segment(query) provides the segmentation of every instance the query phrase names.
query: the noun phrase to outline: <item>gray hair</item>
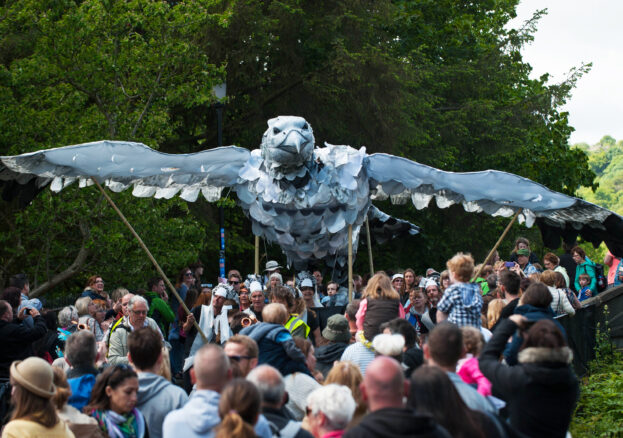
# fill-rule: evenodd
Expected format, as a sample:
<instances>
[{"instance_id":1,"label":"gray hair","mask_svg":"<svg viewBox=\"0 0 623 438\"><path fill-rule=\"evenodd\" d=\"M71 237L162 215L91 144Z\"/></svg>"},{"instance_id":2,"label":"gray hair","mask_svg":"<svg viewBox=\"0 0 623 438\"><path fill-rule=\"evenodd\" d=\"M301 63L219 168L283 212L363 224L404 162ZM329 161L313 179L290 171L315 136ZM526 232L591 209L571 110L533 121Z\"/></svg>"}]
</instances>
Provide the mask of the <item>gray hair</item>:
<instances>
[{"instance_id":1,"label":"gray hair","mask_svg":"<svg viewBox=\"0 0 623 438\"><path fill-rule=\"evenodd\" d=\"M274 273L270 275L269 280L273 278L277 278L278 279L280 284L283 285L283 278L281 274L279 273Z\"/></svg>"},{"instance_id":2,"label":"gray hair","mask_svg":"<svg viewBox=\"0 0 623 438\"><path fill-rule=\"evenodd\" d=\"M133 310L135 304L140 302L144 303L147 308L148 311L149 309L149 305L146 299L143 297L139 295L134 295L130 300L128 304L128 310L131 311Z\"/></svg>"},{"instance_id":3,"label":"gray hair","mask_svg":"<svg viewBox=\"0 0 623 438\"><path fill-rule=\"evenodd\" d=\"M311 415L316 415L321 411L327 419L326 427L330 430L343 430L350 423L356 408L356 404L350 389L348 387L336 384L330 384L320 387L310 393L307 398L307 408L311 410Z\"/></svg>"},{"instance_id":4,"label":"gray hair","mask_svg":"<svg viewBox=\"0 0 623 438\"><path fill-rule=\"evenodd\" d=\"M95 364L97 353L97 348L95 336L89 330L80 330L68 337L66 342L64 354L67 360L71 365L74 368L82 366L89 366L93 367Z\"/></svg>"},{"instance_id":5,"label":"gray hair","mask_svg":"<svg viewBox=\"0 0 623 438\"><path fill-rule=\"evenodd\" d=\"M76 308L79 316L88 315L89 315L88 307L92 300L90 297L81 297L76 300L75 305Z\"/></svg>"},{"instance_id":6,"label":"gray hair","mask_svg":"<svg viewBox=\"0 0 623 438\"><path fill-rule=\"evenodd\" d=\"M247 380L253 383L258 389L261 395L263 402L268 404L282 406L285 393L285 383L281 374L277 369L269 365L261 365L251 370L247 377Z\"/></svg>"},{"instance_id":7,"label":"gray hair","mask_svg":"<svg viewBox=\"0 0 623 438\"><path fill-rule=\"evenodd\" d=\"M73 320L77 321L79 317L78 312L75 306L71 305L65 307L59 312L58 317L58 322L61 327L68 327Z\"/></svg>"}]
</instances>

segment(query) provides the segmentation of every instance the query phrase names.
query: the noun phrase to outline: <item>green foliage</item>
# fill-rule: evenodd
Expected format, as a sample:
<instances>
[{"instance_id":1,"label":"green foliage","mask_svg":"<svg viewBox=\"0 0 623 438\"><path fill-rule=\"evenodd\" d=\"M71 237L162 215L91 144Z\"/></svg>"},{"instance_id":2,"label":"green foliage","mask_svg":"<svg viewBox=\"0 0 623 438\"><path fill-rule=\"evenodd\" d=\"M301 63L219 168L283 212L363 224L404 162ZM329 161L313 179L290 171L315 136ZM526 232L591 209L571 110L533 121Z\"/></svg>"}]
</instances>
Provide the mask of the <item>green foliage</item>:
<instances>
[{"instance_id":1,"label":"green foliage","mask_svg":"<svg viewBox=\"0 0 623 438\"><path fill-rule=\"evenodd\" d=\"M572 436L577 437L614 437L623 435L623 425L621 421L623 414L623 354L615 348L610 340L610 330L607 321L603 330L598 323L596 340L595 359L589 364L589 373L582 381L581 396L570 429ZM608 310L606 305L604 310L606 322L608 319Z\"/></svg>"}]
</instances>

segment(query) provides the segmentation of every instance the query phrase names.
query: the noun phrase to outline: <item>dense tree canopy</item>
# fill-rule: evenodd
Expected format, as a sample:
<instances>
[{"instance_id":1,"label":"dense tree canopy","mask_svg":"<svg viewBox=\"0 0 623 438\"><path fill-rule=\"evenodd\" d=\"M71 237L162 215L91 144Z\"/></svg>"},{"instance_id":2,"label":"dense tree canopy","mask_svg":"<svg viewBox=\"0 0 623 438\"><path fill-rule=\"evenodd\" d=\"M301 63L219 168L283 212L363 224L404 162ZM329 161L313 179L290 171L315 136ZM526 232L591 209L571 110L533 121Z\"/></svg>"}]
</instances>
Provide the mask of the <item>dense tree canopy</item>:
<instances>
[{"instance_id":1,"label":"dense tree canopy","mask_svg":"<svg viewBox=\"0 0 623 438\"><path fill-rule=\"evenodd\" d=\"M193 0L171 2L102 0L11 0L0 4L0 154L5 155L105 138L140 141L166 152L189 152L216 146L216 119L212 86L227 81L224 132L225 143L257 148L267 119L280 114L302 115L313 125L318 145L328 142L392 153L449 170L501 169L522 175L569 194L594 182L584 151L567 147L571 130L566 113L559 111L577 80L590 67L580 66L561 84L548 84L548 76L530 80L530 66L521 60L520 48L531 39L540 12L521 29L509 30L505 26L514 15L518 0L449 0L305 2L301 1ZM153 273L93 188L40 196L23 212L6 202L2 210L7 229L0 254L4 275L25 269L41 284L78 263L61 285L71 289L90 272L101 272L116 284L136 285ZM202 200L188 206L181 201L137 200L125 192L114 196L154 250L170 274L198 257L208 264L211 277L217 273L215 208ZM456 250L471 250L481 258L505 223L479 215L468 215L459 209L415 211L412 206L380 205L385 211L421 224L424 235L374 248L378 267L404 266L439 267ZM229 199L222 202L227 208L228 258L244 271L252 270L251 226ZM368 257L361 246L357 266L364 271ZM278 257L278 247L268 247L269 255ZM538 232L521 230L535 239Z\"/></svg>"}]
</instances>

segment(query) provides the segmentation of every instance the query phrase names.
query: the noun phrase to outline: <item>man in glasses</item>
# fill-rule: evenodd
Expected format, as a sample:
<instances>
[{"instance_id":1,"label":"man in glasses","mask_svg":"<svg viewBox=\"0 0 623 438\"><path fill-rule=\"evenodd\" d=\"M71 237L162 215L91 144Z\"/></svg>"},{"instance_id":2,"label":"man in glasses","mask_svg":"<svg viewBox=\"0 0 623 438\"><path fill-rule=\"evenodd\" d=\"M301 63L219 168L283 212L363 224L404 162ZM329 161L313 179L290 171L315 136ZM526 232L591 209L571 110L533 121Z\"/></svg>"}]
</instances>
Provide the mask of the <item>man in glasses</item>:
<instances>
[{"instance_id":1,"label":"man in glasses","mask_svg":"<svg viewBox=\"0 0 623 438\"><path fill-rule=\"evenodd\" d=\"M237 295L241 294L240 293L241 283L242 283L240 275L236 272L232 272L230 271L228 278L228 284L233 287Z\"/></svg>"},{"instance_id":2,"label":"man in glasses","mask_svg":"<svg viewBox=\"0 0 623 438\"><path fill-rule=\"evenodd\" d=\"M128 306L128 316L123 318L123 322L118 325L115 330L111 333L109 342L108 361L110 365L123 364L128 364L128 349L127 342L129 333L143 327L150 327L160 334L163 341L162 334L158 325L153 319L148 317L149 306L146 299L138 295L134 295L130 300ZM169 343L165 343L169 349L170 347Z\"/></svg>"},{"instance_id":3,"label":"man in glasses","mask_svg":"<svg viewBox=\"0 0 623 438\"><path fill-rule=\"evenodd\" d=\"M242 377L246 377L251 370L257 366L259 352L257 344L253 339L248 336L237 334L228 339L224 346L224 350L228 357L230 362L237 363L239 369L242 374Z\"/></svg>"}]
</instances>

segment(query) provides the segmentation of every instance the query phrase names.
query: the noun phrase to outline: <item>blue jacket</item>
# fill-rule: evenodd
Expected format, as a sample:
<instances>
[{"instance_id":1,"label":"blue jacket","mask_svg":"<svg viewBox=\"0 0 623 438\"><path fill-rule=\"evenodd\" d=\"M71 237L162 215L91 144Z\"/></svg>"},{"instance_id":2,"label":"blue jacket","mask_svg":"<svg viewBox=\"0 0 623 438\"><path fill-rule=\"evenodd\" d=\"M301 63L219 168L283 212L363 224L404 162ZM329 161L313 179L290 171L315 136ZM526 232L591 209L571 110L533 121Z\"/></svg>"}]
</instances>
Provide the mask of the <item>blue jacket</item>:
<instances>
[{"instance_id":1,"label":"blue jacket","mask_svg":"<svg viewBox=\"0 0 623 438\"><path fill-rule=\"evenodd\" d=\"M93 374L84 374L83 376L68 379L68 383L71 389L71 395L67 403L82 412L83 407L87 405L90 399L91 393L97 377Z\"/></svg>"},{"instance_id":2,"label":"blue jacket","mask_svg":"<svg viewBox=\"0 0 623 438\"><path fill-rule=\"evenodd\" d=\"M310 373L306 365L306 361L305 357L301 351L296 345L289 331L282 325L277 324L260 322L244 328L239 334L248 336L255 340L258 345L259 351L258 364L268 364L278 369L283 376L296 372Z\"/></svg>"},{"instance_id":3,"label":"blue jacket","mask_svg":"<svg viewBox=\"0 0 623 438\"><path fill-rule=\"evenodd\" d=\"M545 308L537 307L529 304L525 304L520 306L517 306L514 313L525 316L530 321L535 322L542 319L549 319L553 321L561 331L566 340L566 332L560 323L555 318L555 314L549 305ZM517 355L523 342L523 338L517 330L512 337L511 342L507 344L503 354L504 358L509 366L518 364Z\"/></svg>"}]
</instances>

